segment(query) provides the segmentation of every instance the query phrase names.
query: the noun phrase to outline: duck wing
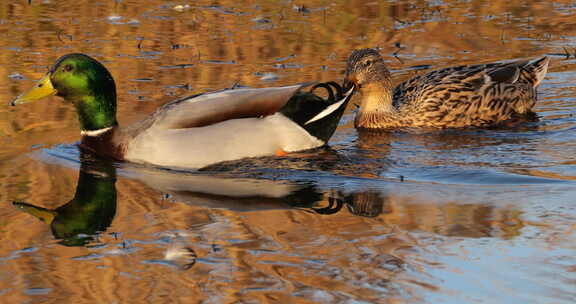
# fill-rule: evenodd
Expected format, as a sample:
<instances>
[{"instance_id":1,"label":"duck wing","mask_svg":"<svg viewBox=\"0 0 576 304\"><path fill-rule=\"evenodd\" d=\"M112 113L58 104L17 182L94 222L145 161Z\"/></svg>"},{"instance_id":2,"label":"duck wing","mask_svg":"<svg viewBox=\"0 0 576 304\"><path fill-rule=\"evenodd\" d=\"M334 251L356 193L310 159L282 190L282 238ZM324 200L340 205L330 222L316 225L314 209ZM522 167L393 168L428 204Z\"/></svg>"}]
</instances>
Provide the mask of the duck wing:
<instances>
[{"instance_id":1,"label":"duck wing","mask_svg":"<svg viewBox=\"0 0 576 304\"><path fill-rule=\"evenodd\" d=\"M173 101L159 108L150 118L151 127L163 129L179 129L205 126L232 119L268 116L275 113L283 107L290 99L297 92L308 84L301 84L292 86L261 88L253 88L227 89L219 91L195 95Z\"/></svg>"}]
</instances>

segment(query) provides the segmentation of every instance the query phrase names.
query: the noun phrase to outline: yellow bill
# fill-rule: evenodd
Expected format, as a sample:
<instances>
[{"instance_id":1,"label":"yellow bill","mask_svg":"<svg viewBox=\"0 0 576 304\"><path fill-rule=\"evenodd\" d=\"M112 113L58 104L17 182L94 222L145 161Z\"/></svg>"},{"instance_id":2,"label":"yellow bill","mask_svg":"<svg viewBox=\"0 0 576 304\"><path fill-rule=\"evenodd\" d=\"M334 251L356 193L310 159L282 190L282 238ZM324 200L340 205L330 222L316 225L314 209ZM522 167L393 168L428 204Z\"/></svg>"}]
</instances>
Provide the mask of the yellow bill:
<instances>
[{"instance_id":1,"label":"yellow bill","mask_svg":"<svg viewBox=\"0 0 576 304\"><path fill-rule=\"evenodd\" d=\"M33 88L26 92L20 95L15 99L11 103L12 106L19 104L27 103L33 101L38 100L42 98L56 94L57 91L54 88L50 79L50 72L43 77L43 78L39 80Z\"/></svg>"},{"instance_id":2,"label":"yellow bill","mask_svg":"<svg viewBox=\"0 0 576 304\"><path fill-rule=\"evenodd\" d=\"M35 217L48 224L51 224L55 217L56 217L57 213L54 211L32 205L27 203L21 202L13 202L13 205L24 212L34 216Z\"/></svg>"}]
</instances>

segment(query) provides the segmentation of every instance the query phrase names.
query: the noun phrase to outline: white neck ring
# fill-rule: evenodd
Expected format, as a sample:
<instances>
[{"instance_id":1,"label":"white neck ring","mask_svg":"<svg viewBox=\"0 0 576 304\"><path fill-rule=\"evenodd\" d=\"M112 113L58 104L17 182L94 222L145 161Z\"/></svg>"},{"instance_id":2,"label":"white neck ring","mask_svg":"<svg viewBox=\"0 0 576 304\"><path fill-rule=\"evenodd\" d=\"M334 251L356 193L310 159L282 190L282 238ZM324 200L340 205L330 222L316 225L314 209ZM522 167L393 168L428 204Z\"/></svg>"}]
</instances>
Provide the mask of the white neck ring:
<instances>
[{"instance_id":1,"label":"white neck ring","mask_svg":"<svg viewBox=\"0 0 576 304\"><path fill-rule=\"evenodd\" d=\"M112 129L114 127L106 127L108 128L104 128L96 130L82 130L81 133L82 136L98 136Z\"/></svg>"}]
</instances>

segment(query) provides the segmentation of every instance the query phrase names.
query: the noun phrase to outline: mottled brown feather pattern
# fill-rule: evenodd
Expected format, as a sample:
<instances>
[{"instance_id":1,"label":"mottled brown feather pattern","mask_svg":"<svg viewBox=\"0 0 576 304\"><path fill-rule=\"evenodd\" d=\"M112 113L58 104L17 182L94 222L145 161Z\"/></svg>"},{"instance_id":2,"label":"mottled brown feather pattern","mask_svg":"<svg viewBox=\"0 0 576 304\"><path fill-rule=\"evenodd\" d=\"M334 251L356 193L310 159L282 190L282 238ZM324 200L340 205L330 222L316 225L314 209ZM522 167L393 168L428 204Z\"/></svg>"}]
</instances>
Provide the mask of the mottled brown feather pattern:
<instances>
[{"instance_id":1,"label":"mottled brown feather pattern","mask_svg":"<svg viewBox=\"0 0 576 304\"><path fill-rule=\"evenodd\" d=\"M354 82L359 88L362 95L362 103L355 121L356 128L382 129L404 127L429 127L438 128L483 127L493 126L520 116L532 114L531 110L536 101L536 88L545 75L549 60L546 56L533 62L521 61L458 66L441 69L417 76L402 83L392 90L389 73L380 54L374 49L355 50L349 58L345 82Z\"/></svg>"}]
</instances>

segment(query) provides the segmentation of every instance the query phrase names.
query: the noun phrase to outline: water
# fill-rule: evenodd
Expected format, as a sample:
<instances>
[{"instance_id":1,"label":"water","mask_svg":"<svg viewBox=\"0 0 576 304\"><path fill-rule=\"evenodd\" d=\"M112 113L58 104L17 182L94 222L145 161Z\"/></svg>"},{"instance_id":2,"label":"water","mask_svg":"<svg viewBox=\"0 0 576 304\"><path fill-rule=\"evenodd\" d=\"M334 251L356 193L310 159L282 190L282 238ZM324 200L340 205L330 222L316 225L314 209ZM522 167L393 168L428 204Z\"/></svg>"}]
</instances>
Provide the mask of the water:
<instances>
[{"instance_id":1,"label":"water","mask_svg":"<svg viewBox=\"0 0 576 304\"><path fill-rule=\"evenodd\" d=\"M174 2L152 1L39 1L0 4L0 98L0 197L0 296L2 302L117 303L127 302L284 303L574 303L576 282L575 127L576 40L574 4L570 1L541 2L431 1L312 1L217 1ZM117 81L120 124L129 124L146 116L158 106L178 97L239 84L257 87L342 79L345 59L353 48L380 46L398 82L423 71L453 65L538 57L547 53L552 59L549 72L539 89L540 100L535 109L541 120L509 129L429 131L413 130L361 135L352 128L355 107L351 105L329 147L280 157L256 159L216 165L200 172L177 171L100 161L78 153L75 143L79 139L77 119L73 107L56 98L11 108L6 103L34 83L59 56L73 51L90 54L108 66Z\"/></svg>"}]
</instances>

